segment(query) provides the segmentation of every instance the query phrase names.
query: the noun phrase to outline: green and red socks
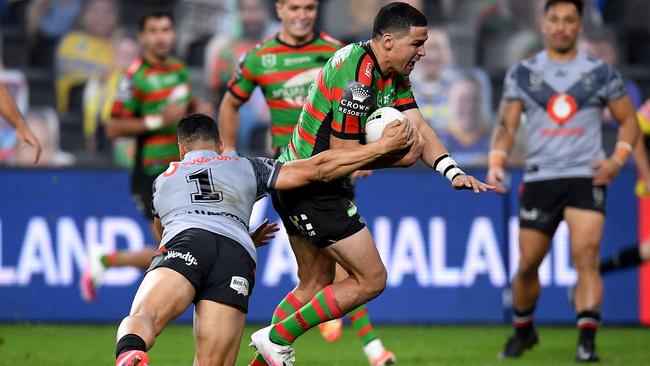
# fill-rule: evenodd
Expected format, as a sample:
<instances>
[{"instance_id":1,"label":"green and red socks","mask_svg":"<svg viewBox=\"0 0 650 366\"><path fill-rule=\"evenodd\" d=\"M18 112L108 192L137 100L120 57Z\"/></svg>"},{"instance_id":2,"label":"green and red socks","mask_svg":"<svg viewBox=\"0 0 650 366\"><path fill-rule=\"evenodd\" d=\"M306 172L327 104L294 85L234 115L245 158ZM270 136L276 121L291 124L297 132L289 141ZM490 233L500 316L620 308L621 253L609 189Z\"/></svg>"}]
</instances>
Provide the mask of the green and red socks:
<instances>
[{"instance_id":1,"label":"green and red socks","mask_svg":"<svg viewBox=\"0 0 650 366\"><path fill-rule=\"evenodd\" d=\"M109 254L105 254L100 257L100 260L105 269L106 268L112 267L117 265L117 261L120 254L118 251L115 251Z\"/></svg>"},{"instance_id":2,"label":"green and red socks","mask_svg":"<svg viewBox=\"0 0 650 366\"><path fill-rule=\"evenodd\" d=\"M289 292L285 297L278 305L275 310L271 322L273 325L285 319L303 307L304 304L292 293L294 292ZM266 366L267 364L261 355L257 354L254 359L249 366Z\"/></svg>"},{"instance_id":3,"label":"green and red socks","mask_svg":"<svg viewBox=\"0 0 650 366\"><path fill-rule=\"evenodd\" d=\"M352 326L355 329L357 336L362 342L364 346L366 345L378 337L373 327L368 314L365 304L364 304L351 311L347 314Z\"/></svg>"},{"instance_id":4,"label":"green and red socks","mask_svg":"<svg viewBox=\"0 0 650 366\"><path fill-rule=\"evenodd\" d=\"M338 305L333 293L332 285L328 285L315 296L309 303L305 305L296 312L282 321L278 323L272 328L269 336L271 341L277 344L284 345L290 345L300 336L313 327L323 322L342 317L344 315Z\"/></svg>"}]
</instances>

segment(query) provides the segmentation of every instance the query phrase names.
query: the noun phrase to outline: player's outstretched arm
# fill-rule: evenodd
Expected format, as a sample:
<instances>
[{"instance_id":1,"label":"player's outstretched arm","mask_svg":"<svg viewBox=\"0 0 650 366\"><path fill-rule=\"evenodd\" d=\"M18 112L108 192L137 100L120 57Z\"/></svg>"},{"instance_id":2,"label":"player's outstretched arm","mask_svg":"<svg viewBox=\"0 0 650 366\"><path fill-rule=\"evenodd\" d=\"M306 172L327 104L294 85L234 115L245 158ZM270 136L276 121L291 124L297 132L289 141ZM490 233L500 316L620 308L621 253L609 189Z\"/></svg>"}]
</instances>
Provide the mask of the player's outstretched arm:
<instances>
[{"instance_id":1,"label":"player's outstretched arm","mask_svg":"<svg viewBox=\"0 0 650 366\"><path fill-rule=\"evenodd\" d=\"M423 149L420 157L426 165L436 170L450 181L453 189L460 190L470 189L477 193L494 189L495 187L491 185L483 183L474 177L466 174L458 167L456 163L449 154L446 148L433 130L424 119L418 108L413 108L403 112L416 128L423 143Z\"/></svg>"},{"instance_id":2,"label":"player's outstretched arm","mask_svg":"<svg viewBox=\"0 0 650 366\"><path fill-rule=\"evenodd\" d=\"M514 100L510 100L501 102L499 120L493 131L488 159L488 164L487 183L496 186L495 190L501 193L505 193L507 189L503 183L505 176L505 167L508 155L514 143L517 129L519 125L521 113L523 112L523 105L520 101Z\"/></svg>"},{"instance_id":3,"label":"player's outstretched arm","mask_svg":"<svg viewBox=\"0 0 650 366\"><path fill-rule=\"evenodd\" d=\"M37 163L40 157L42 148L38 140L29 127L22 116L11 95L4 85L0 84L0 115L8 122L16 128L16 136L20 144L21 149L26 144L28 144L34 148L35 152L35 158L34 163Z\"/></svg>"},{"instance_id":4,"label":"player's outstretched arm","mask_svg":"<svg viewBox=\"0 0 650 366\"><path fill-rule=\"evenodd\" d=\"M318 181L327 182L347 175L385 155L409 148L413 142L408 124L398 121L394 121L386 126L380 139L367 145L360 145L353 148L329 150L320 153L308 159L296 160L284 164L280 170L274 188L282 190L295 188Z\"/></svg>"},{"instance_id":5,"label":"player's outstretched arm","mask_svg":"<svg viewBox=\"0 0 650 366\"><path fill-rule=\"evenodd\" d=\"M618 99L607 102L613 118L619 123L619 128L616 145L612 155L608 158L594 162L594 165L597 169L593 176L593 185L609 185L617 175L634 149L634 145L637 141L638 136L640 132L634 108L629 96L626 95Z\"/></svg>"}]
</instances>

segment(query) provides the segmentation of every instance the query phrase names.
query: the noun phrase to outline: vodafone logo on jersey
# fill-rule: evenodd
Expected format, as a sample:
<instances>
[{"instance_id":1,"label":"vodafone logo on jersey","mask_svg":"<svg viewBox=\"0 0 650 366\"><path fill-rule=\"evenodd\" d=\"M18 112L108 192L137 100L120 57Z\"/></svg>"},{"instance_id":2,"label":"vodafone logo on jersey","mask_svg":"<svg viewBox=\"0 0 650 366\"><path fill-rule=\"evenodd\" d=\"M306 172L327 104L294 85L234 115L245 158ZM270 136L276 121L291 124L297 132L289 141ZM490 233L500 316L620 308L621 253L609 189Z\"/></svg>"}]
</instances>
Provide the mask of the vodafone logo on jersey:
<instances>
[{"instance_id":1,"label":"vodafone logo on jersey","mask_svg":"<svg viewBox=\"0 0 650 366\"><path fill-rule=\"evenodd\" d=\"M562 125L572 118L576 113L578 108L576 100L570 95L565 93L557 94L550 98L547 104L547 112L551 119L560 125Z\"/></svg>"}]
</instances>

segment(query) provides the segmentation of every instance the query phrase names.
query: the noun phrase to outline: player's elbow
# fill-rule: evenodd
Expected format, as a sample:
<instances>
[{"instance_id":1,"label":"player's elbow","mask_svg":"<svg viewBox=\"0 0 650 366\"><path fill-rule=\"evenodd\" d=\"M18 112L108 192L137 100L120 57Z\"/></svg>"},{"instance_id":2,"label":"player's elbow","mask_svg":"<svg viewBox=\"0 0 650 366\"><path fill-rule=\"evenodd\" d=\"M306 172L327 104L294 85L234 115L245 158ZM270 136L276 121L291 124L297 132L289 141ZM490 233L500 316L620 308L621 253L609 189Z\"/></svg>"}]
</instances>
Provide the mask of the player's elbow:
<instances>
[{"instance_id":1,"label":"player's elbow","mask_svg":"<svg viewBox=\"0 0 650 366\"><path fill-rule=\"evenodd\" d=\"M315 180L315 181L322 182L330 182L336 178L333 170L328 168L327 165L316 165L314 174Z\"/></svg>"}]
</instances>

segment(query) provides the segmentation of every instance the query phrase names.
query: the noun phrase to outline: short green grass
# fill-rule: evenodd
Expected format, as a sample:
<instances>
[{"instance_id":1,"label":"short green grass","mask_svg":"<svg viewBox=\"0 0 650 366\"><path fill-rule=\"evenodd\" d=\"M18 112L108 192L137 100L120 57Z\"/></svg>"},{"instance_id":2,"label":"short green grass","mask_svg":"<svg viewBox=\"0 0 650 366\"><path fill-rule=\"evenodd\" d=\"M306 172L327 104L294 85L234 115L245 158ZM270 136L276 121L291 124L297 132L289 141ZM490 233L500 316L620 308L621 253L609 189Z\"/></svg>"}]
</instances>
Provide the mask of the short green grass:
<instances>
[{"instance_id":1,"label":"short green grass","mask_svg":"<svg viewBox=\"0 0 650 366\"><path fill-rule=\"evenodd\" d=\"M539 327L540 344L519 360L498 362L496 356L511 331L508 327L485 326L378 326L377 330L386 345L396 353L399 365L571 365L575 348L576 332L572 327ZM0 365L43 366L114 365L114 340L116 325L56 325L0 324ZM345 328L343 337L335 344L326 343L315 330L310 332L296 342L296 364L306 366L367 365L359 342L350 328ZM598 335L598 343L603 365L650 365L650 330L642 328L605 327ZM193 342L191 328L187 325L172 325L161 335L153 349L149 352L153 366L191 365L193 356ZM246 346L251 332L259 327L246 327L237 365L247 365L254 352Z\"/></svg>"}]
</instances>

